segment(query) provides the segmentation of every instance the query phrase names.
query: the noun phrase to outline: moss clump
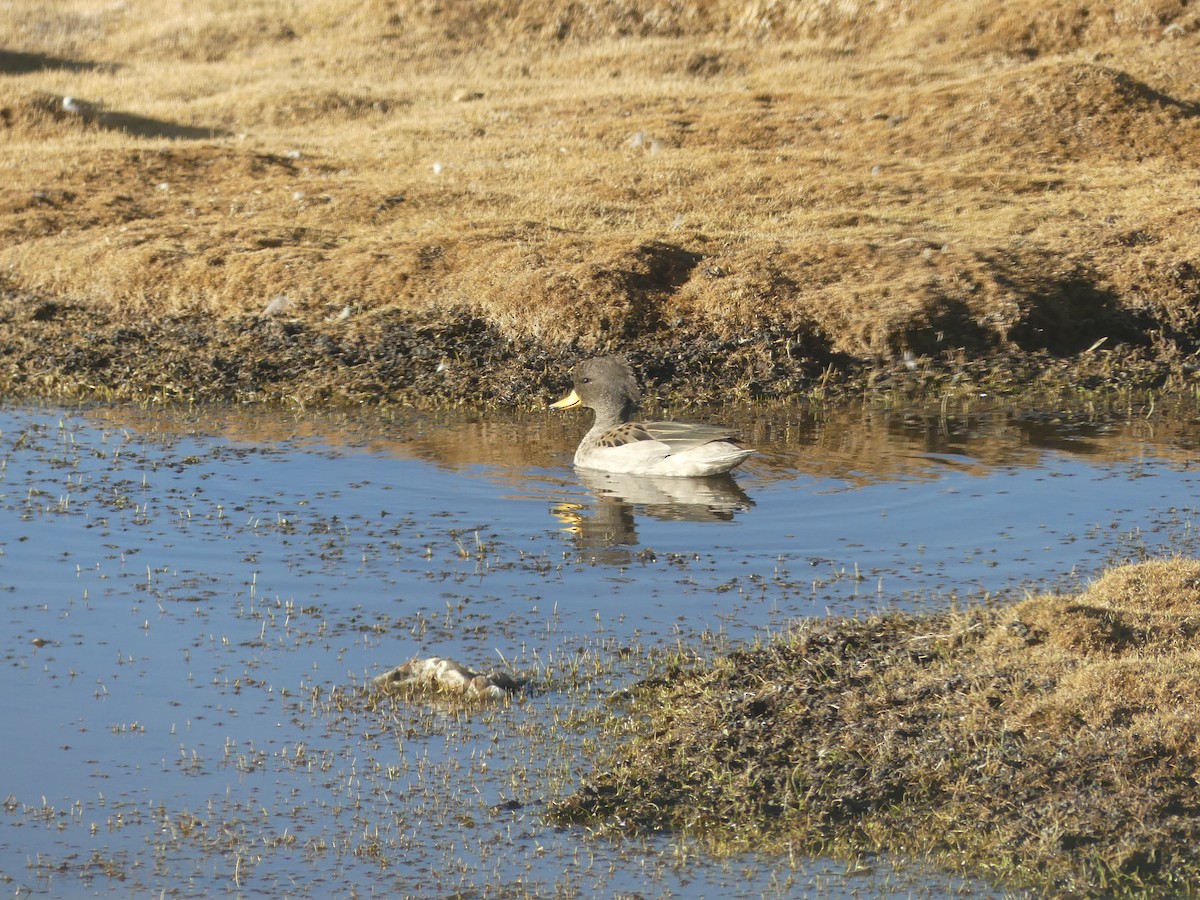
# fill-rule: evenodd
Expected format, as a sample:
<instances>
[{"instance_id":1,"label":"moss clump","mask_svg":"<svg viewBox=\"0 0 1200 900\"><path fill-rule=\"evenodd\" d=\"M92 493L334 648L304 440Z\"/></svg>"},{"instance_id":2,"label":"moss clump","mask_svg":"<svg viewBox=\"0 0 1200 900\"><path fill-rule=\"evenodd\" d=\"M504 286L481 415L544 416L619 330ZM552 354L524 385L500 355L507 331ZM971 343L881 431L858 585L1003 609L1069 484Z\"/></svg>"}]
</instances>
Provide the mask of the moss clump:
<instances>
[{"instance_id":1,"label":"moss clump","mask_svg":"<svg viewBox=\"0 0 1200 900\"><path fill-rule=\"evenodd\" d=\"M612 728L626 737L578 792L552 806L550 818L562 824L585 823L601 831L677 829L704 836L716 850L792 848L827 853L878 851L924 857L1010 883L1061 892L1176 892L1200 880L1200 647L1200 562L1175 560L1116 567L1079 596L1039 595L1009 608L914 616L898 613L864 620L808 623L772 646L739 651L700 668L642 682L632 693L632 713L614 719Z\"/></svg>"}]
</instances>

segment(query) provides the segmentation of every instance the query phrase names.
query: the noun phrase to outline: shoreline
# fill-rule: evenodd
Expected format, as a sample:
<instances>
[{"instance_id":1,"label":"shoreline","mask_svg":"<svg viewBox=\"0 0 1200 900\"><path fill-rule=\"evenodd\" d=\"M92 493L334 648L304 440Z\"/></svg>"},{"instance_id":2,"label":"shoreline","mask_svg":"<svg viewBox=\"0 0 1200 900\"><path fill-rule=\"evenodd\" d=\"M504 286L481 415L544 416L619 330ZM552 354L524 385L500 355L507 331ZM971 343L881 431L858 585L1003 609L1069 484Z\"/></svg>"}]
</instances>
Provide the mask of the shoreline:
<instances>
[{"instance_id":1,"label":"shoreline","mask_svg":"<svg viewBox=\"0 0 1200 900\"><path fill-rule=\"evenodd\" d=\"M973 356L961 347L933 356L870 361L826 352L803 352L803 336L783 330L739 341L693 332L641 334L591 350L508 336L493 324L464 312L408 314L392 310L355 321L311 322L281 314L219 318L195 315L153 320L102 313L65 301L30 298L11 293L0 298L0 386L8 397L66 398L104 402L273 403L338 407L407 405L428 410L466 406L535 408L564 389L577 359L617 351L629 357L649 398L678 407L773 402L830 402L877 399L920 405L978 394L1036 407L1068 406L1113 396L1138 395L1137 404L1152 403L1154 397L1194 396L1198 388L1195 366L1147 346L1117 345L1068 356L1016 349Z\"/></svg>"}]
</instances>

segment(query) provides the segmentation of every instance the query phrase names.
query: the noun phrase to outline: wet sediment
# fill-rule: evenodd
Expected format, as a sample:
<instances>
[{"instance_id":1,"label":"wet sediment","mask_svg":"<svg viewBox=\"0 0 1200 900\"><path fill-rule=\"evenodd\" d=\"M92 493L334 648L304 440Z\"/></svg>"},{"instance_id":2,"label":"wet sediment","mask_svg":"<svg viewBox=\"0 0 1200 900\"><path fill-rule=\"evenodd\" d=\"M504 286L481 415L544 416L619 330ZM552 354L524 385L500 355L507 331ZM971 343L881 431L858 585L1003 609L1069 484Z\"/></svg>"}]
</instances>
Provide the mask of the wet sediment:
<instances>
[{"instance_id":1,"label":"wet sediment","mask_svg":"<svg viewBox=\"0 0 1200 900\"><path fill-rule=\"evenodd\" d=\"M677 405L790 400L826 401L877 396L913 403L973 392L1010 397L1034 405L1117 392L1193 392L1195 373L1186 361L1146 346L1125 345L1067 356L1015 347L974 354L958 348L935 356L869 360L833 353L783 326L736 340L697 328L652 331L596 346L557 346L529 337L515 337L465 311L413 314L392 311L349 326L267 315L218 318L191 316L127 320L68 302L10 294L0 299L0 388L9 396L115 401L247 402L435 407L537 407L562 391L576 360L597 353L622 352L632 360L650 399Z\"/></svg>"}]
</instances>

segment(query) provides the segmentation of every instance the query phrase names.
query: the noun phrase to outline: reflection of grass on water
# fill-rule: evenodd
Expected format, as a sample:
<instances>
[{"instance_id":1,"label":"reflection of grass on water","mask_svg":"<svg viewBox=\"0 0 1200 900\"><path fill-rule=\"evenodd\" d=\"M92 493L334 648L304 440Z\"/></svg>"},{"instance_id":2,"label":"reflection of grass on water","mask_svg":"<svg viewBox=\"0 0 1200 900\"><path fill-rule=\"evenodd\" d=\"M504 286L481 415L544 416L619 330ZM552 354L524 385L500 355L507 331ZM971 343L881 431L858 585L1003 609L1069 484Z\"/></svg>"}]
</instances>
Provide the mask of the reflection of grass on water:
<instances>
[{"instance_id":1,"label":"reflection of grass on water","mask_svg":"<svg viewBox=\"0 0 1200 900\"><path fill-rule=\"evenodd\" d=\"M784 640L642 682L632 694L632 714L625 709L606 726L622 740L606 742L606 755L583 787L552 807L551 819L560 823L585 823L607 834L673 829L701 837L719 853L760 849L843 854L879 851L932 859L1007 882L1063 892L1175 890L1200 878L1194 847L1200 839L1200 789L1194 775L1200 760L1200 562L1173 560L1118 566L1077 596L1037 595L1014 606L918 616L896 614L851 621L809 623Z\"/></svg>"}]
</instances>

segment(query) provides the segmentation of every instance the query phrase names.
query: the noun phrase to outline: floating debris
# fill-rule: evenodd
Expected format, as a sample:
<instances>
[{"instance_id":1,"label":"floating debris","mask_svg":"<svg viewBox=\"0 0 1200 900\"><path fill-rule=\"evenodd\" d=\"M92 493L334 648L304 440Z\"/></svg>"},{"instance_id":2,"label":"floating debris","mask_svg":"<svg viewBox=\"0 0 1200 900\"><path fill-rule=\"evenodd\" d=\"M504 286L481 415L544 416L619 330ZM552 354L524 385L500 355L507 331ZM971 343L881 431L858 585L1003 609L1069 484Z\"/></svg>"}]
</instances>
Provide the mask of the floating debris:
<instances>
[{"instance_id":1,"label":"floating debris","mask_svg":"<svg viewBox=\"0 0 1200 900\"><path fill-rule=\"evenodd\" d=\"M431 657L423 659L414 659L374 678L373 685L380 690L391 691L444 693L462 696L469 698L502 699L517 691L521 684L505 673L497 672L483 674L475 672L448 658Z\"/></svg>"}]
</instances>

